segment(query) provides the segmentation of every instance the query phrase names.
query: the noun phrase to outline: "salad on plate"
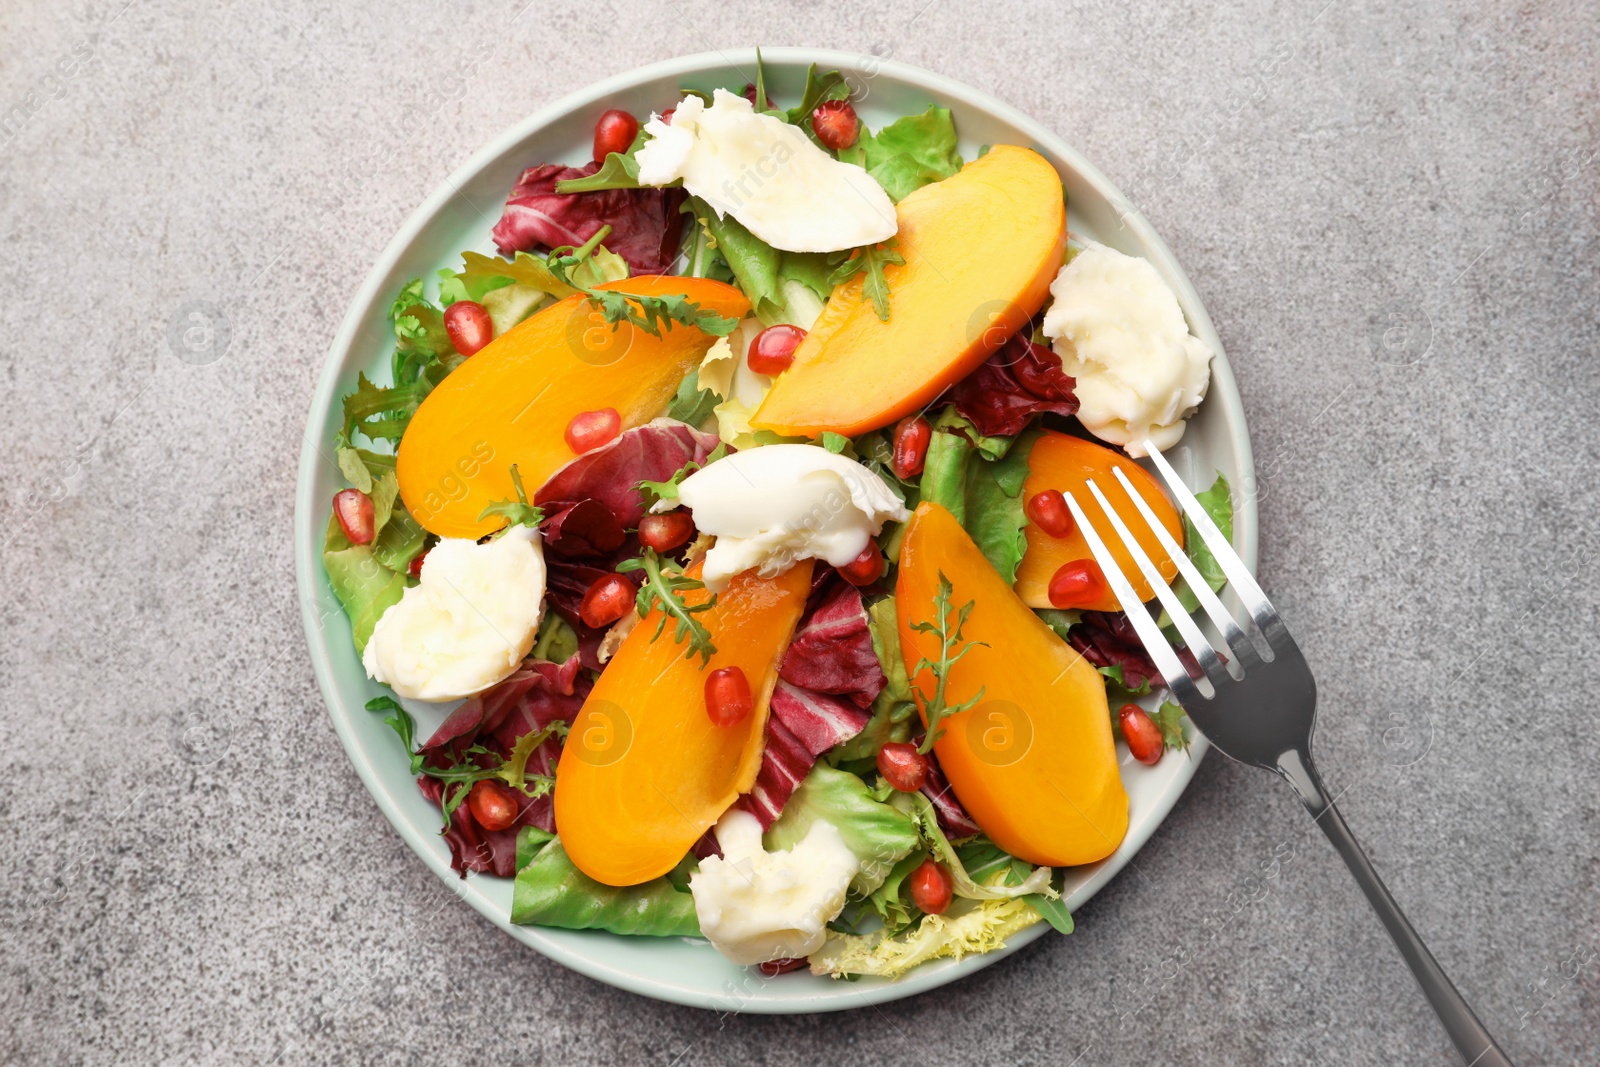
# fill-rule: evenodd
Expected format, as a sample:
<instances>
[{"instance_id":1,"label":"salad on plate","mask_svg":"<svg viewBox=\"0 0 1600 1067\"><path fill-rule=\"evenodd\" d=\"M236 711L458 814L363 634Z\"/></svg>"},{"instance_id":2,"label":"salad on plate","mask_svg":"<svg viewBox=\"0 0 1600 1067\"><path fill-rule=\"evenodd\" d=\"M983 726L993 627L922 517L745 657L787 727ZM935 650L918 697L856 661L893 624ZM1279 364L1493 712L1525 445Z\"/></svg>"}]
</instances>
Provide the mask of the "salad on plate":
<instances>
[{"instance_id":1,"label":"salad on plate","mask_svg":"<svg viewBox=\"0 0 1600 1067\"><path fill-rule=\"evenodd\" d=\"M1113 854L1129 828L1125 779L1188 744L1186 729L1064 503L1093 480L1131 529L1147 530L1118 470L1217 589L1222 573L1138 460L1146 441L1172 446L1207 393L1213 351L1190 331L1174 294L1151 264L1068 231L1061 176L1028 146L994 144L963 160L951 112L935 104L870 131L859 119L843 76L811 68L800 100L772 101L758 63L755 84L668 99L644 121L619 109L597 115L591 163L529 165L510 190L486 251L402 287L389 312L396 343L387 373L357 378L333 450L346 487L333 497L322 561L375 694L366 707L391 726L461 876L514 878L511 922L646 937L694 937L761 973L896 977L929 960L989 952L1035 922L1071 933L1062 873ZM1230 530L1230 488L1219 476L1200 500ZM1147 531L1140 541L1169 583L1178 570Z\"/></svg>"}]
</instances>

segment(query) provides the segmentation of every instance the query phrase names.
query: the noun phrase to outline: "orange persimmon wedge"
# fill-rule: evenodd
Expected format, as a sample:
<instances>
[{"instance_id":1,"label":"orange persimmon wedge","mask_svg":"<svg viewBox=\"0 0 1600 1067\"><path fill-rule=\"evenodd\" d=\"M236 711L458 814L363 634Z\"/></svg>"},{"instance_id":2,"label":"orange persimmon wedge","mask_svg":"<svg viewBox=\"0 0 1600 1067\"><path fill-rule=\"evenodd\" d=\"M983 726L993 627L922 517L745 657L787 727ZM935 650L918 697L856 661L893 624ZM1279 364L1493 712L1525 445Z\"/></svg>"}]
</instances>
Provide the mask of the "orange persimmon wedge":
<instances>
[{"instance_id":1,"label":"orange persimmon wedge","mask_svg":"<svg viewBox=\"0 0 1600 1067\"><path fill-rule=\"evenodd\" d=\"M1156 595L1086 485L1092 478L1158 570L1170 584L1178 570L1112 471L1120 468L1179 546L1183 545L1184 535L1179 513L1166 496L1156 478L1132 460L1111 449L1062 433L1046 430L1029 453L1029 472L1024 483L1024 498L1052 489L1073 495L1143 602ZM1031 522L1025 528L1027 548L1017 573L1014 590L1030 608L1054 608L1048 596L1049 581L1064 563L1094 558L1077 524L1065 537L1053 537ZM1121 610L1108 586L1103 595L1091 603L1069 605L1075 608L1108 611Z\"/></svg>"},{"instance_id":2,"label":"orange persimmon wedge","mask_svg":"<svg viewBox=\"0 0 1600 1067\"><path fill-rule=\"evenodd\" d=\"M900 560L896 602L902 654L913 685L928 695L936 691L933 670L915 671L920 660L941 661L941 638L912 627L938 621L937 597L941 574L951 583L949 621L967 602L973 604L962 635L971 650L949 669L945 699L950 707L983 693L975 707L943 718L933 750L963 807L999 847L1034 864L1061 866L1089 863L1107 857L1121 843L1128 826L1128 800L1119 775L1103 677L1018 598L946 508L925 502L918 507L905 531Z\"/></svg>"},{"instance_id":3,"label":"orange persimmon wedge","mask_svg":"<svg viewBox=\"0 0 1600 1067\"><path fill-rule=\"evenodd\" d=\"M766 719L779 665L807 600L813 563L804 559L774 579L763 579L753 569L733 578L710 610L698 614L717 649L707 665L685 658L686 644L675 642L672 618L658 639L659 608L638 622L606 666L571 727L557 768L554 809L557 827L568 856L585 874L609 886L634 885L668 873L741 794L753 787L761 762ZM731 727L715 726L707 714L704 683L711 672L731 665L742 669L755 699L755 710ZM682 594L690 606L706 600L704 589Z\"/></svg>"},{"instance_id":4,"label":"orange persimmon wedge","mask_svg":"<svg viewBox=\"0 0 1600 1067\"><path fill-rule=\"evenodd\" d=\"M398 448L397 468L400 494L411 514L429 531L444 537L478 538L504 525L503 518L478 519L487 504L516 498L509 467L515 463L529 495L576 455L563 437L571 418L583 412L616 408L626 430L661 415L682 379L697 366L715 339L693 327L667 324L658 338L624 321L613 331L583 295L563 299L514 327L469 358L426 397L412 418ZM727 317L741 317L750 309L746 297L733 287L713 280L662 276L642 276L597 286L652 295L677 294Z\"/></svg>"},{"instance_id":5,"label":"orange persimmon wedge","mask_svg":"<svg viewBox=\"0 0 1600 1067\"><path fill-rule=\"evenodd\" d=\"M1035 151L999 144L953 176L915 191L898 203L898 251L906 262L883 269L891 292L889 321L879 320L871 301L862 302L863 274L835 289L817 322L796 350L794 364L778 377L750 424L786 435L816 436L826 430L852 436L886 425L921 408L984 361L1041 306L1064 257L1066 230L1062 183L1053 166Z\"/></svg>"}]
</instances>

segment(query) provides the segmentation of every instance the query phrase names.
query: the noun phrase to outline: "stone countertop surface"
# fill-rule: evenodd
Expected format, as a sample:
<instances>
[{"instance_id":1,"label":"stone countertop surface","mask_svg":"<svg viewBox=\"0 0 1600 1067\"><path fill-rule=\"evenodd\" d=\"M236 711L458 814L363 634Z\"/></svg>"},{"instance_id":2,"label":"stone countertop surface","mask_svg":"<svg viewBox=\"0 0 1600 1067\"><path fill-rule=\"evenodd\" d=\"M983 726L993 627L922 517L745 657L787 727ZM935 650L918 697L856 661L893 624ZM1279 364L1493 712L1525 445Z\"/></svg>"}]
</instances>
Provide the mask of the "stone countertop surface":
<instances>
[{"instance_id":1,"label":"stone countertop surface","mask_svg":"<svg viewBox=\"0 0 1600 1067\"><path fill-rule=\"evenodd\" d=\"M0 851L0 1063L657 1063L1452 1064L1452 1049L1365 901L1287 788L1213 754L1138 860L1079 912L1076 935L1047 938L959 984L866 1011L802 1017L723 1016L646 1000L581 977L516 944L443 890L384 820L338 747L314 681L297 608L290 539L297 451L318 370L348 301L401 221L469 154L533 110L607 75L675 55L767 43L868 50L966 81L1041 119L1106 171L1163 234L1201 292L1234 364L1256 447L1262 581L1299 636L1322 688L1319 758L1349 821L1435 954L1518 1064L1593 1064L1600 1053L1600 745L1589 669L1600 662L1599 430L1600 6L1573 0L1521 5L1333 0L1225 5L868 2L807 5L430 3L201 5L170 0L15 1L0 7L0 228L5 254L0 572ZM231 341L223 359L194 366L168 341L185 303L222 308Z\"/></svg>"}]
</instances>

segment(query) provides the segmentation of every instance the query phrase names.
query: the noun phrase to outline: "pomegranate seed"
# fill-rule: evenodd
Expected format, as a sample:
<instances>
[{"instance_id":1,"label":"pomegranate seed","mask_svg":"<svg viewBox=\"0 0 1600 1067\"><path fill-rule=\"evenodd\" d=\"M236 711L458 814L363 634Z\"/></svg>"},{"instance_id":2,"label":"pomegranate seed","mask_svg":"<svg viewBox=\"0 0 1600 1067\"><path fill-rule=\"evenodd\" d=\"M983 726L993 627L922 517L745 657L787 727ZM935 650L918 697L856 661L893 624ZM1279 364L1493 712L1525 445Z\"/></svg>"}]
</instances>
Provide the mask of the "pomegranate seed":
<instances>
[{"instance_id":1,"label":"pomegranate seed","mask_svg":"<svg viewBox=\"0 0 1600 1067\"><path fill-rule=\"evenodd\" d=\"M422 569L427 553L427 551L419 554L412 560L408 566L408 574L414 579L420 580Z\"/></svg>"},{"instance_id":2,"label":"pomegranate seed","mask_svg":"<svg viewBox=\"0 0 1600 1067\"><path fill-rule=\"evenodd\" d=\"M684 511L673 511L661 514L644 515L639 524L638 534L641 544L660 553L670 552L689 541L695 533L695 526L691 515Z\"/></svg>"},{"instance_id":3,"label":"pomegranate seed","mask_svg":"<svg viewBox=\"0 0 1600 1067\"><path fill-rule=\"evenodd\" d=\"M468 797L468 804L473 817L483 829L493 831L507 829L514 823L519 813L519 804L509 789L497 782L485 779L473 784Z\"/></svg>"},{"instance_id":4,"label":"pomegranate seed","mask_svg":"<svg viewBox=\"0 0 1600 1067\"><path fill-rule=\"evenodd\" d=\"M333 499L333 511L346 538L354 545L366 545L374 539L375 516L373 500L366 494L352 487L336 493Z\"/></svg>"},{"instance_id":5,"label":"pomegranate seed","mask_svg":"<svg viewBox=\"0 0 1600 1067\"><path fill-rule=\"evenodd\" d=\"M489 344L493 337L492 320L486 308L481 304L470 301L457 301L449 306L444 313L444 326L454 348L464 357L470 357Z\"/></svg>"},{"instance_id":6,"label":"pomegranate seed","mask_svg":"<svg viewBox=\"0 0 1600 1067\"><path fill-rule=\"evenodd\" d=\"M622 618L635 601L636 593L634 586L627 578L614 572L598 578L586 592L580 604L579 613L581 621L588 627L597 628L608 626Z\"/></svg>"},{"instance_id":7,"label":"pomegranate seed","mask_svg":"<svg viewBox=\"0 0 1600 1067\"><path fill-rule=\"evenodd\" d=\"M1068 536L1075 526L1063 494L1058 490L1051 489L1032 495L1024 505L1027 518L1050 536L1060 538Z\"/></svg>"},{"instance_id":8,"label":"pomegranate seed","mask_svg":"<svg viewBox=\"0 0 1600 1067\"><path fill-rule=\"evenodd\" d=\"M942 865L929 858L910 874L909 887L913 903L925 913L935 915L942 914L950 905L953 895L953 885L950 876Z\"/></svg>"},{"instance_id":9,"label":"pomegranate seed","mask_svg":"<svg viewBox=\"0 0 1600 1067\"><path fill-rule=\"evenodd\" d=\"M675 113L675 108L670 108L666 111L661 113L659 117L662 122L670 125L672 121L672 118Z\"/></svg>"},{"instance_id":10,"label":"pomegranate seed","mask_svg":"<svg viewBox=\"0 0 1600 1067\"><path fill-rule=\"evenodd\" d=\"M792 325L778 324L762 330L751 343L746 358L748 367L753 372L769 376L775 376L787 370L793 363L796 349L806 336L806 331Z\"/></svg>"},{"instance_id":11,"label":"pomegranate seed","mask_svg":"<svg viewBox=\"0 0 1600 1067\"><path fill-rule=\"evenodd\" d=\"M621 433L621 414L614 408L606 408L602 410L582 412L572 418L565 430L565 441L575 453L582 454L608 443Z\"/></svg>"},{"instance_id":12,"label":"pomegranate seed","mask_svg":"<svg viewBox=\"0 0 1600 1067\"><path fill-rule=\"evenodd\" d=\"M1106 581L1099 565L1093 560L1076 560L1063 564L1056 572L1048 585L1048 597L1052 605L1058 608L1088 607L1099 601L1107 591Z\"/></svg>"},{"instance_id":13,"label":"pomegranate seed","mask_svg":"<svg viewBox=\"0 0 1600 1067\"><path fill-rule=\"evenodd\" d=\"M593 142L593 160L603 162L609 153L626 154L638 132L639 123L631 113L620 109L609 109L602 114L596 124Z\"/></svg>"},{"instance_id":14,"label":"pomegranate seed","mask_svg":"<svg viewBox=\"0 0 1600 1067\"><path fill-rule=\"evenodd\" d=\"M812 115L812 127L817 137L827 148L837 151L853 145L858 139L860 127L859 119L849 100L833 100L824 102L815 109Z\"/></svg>"},{"instance_id":15,"label":"pomegranate seed","mask_svg":"<svg viewBox=\"0 0 1600 1067\"><path fill-rule=\"evenodd\" d=\"M923 787L928 771L928 760L912 744L891 742L882 746L877 757L877 767L880 774L899 792L915 792Z\"/></svg>"},{"instance_id":16,"label":"pomegranate seed","mask_svg":"<svg viewBox=\"0 0 1600 1067\"><path fill-rule=\"evenodd\" d=\"M851 584L859 587L869 585L874 582L882 575L884 568L884 559L875 542L870 540L862 553L845 566L836 569Z\"/></svg>"},{"instance_id":17,"label":"pomegranate seed","mask_svg":"<svg viewBox=\"0 0 1600 1067\"><path fill-rule=\"evenodd\" d=\"M705 684L705 697L708 716L714 724L720 727L730 727L738 724L753 710L754 702L747 678L739 666L731 666L712 671L707 677Z\"/></svg>"},{"instance_id":18,"label":"pomegranate seed","mask_svg":"<svg viewBox=\"0 0 1600 1067\"><path fill-rule=\"evenodd\" d=\"M808 962L807 958L782 958L764 962L758 965L758 972L767 977L774 977L781 974L795 971L807 966Z\"/></svg>"},{"instance_id":19,"label":"pomegranate seed","mask_svg":"<svg viewBox=\"0 0 1600 1067\"><path fill-rule=\"evenodd\" d=\"M904 481L922 472L931 440L931 426L925 418L919 415L905 417L897 425L894 432L892 465L896 475Z\"/></svg>"},{"instance_id":20,"label":"pomegranate seed","mask_svg":"<svg viewBox=\"0 0 1600 1067\"><path fill-rule=\"evenodd\" d=\"M767 96L764 105L757 102L756 87L753 83L747 83L743 91L742 95L748 100L759 110L764 111L773 109L773 104L770 95Z\"/></svg>"},{"instance_id":21,"label":"pomegranate seed","mask_svg":"<svg viewBox=\"0 0 1600 1067\"><path fill-rule=\"evenodd\" d=\"M1136 760L1147 765L1153 765L1161 759L1165 746L1160 730L1145 710L1138 705L1130 703L1119 708L1119 724L1130 751Z\"/></svg>"}]
</instances>

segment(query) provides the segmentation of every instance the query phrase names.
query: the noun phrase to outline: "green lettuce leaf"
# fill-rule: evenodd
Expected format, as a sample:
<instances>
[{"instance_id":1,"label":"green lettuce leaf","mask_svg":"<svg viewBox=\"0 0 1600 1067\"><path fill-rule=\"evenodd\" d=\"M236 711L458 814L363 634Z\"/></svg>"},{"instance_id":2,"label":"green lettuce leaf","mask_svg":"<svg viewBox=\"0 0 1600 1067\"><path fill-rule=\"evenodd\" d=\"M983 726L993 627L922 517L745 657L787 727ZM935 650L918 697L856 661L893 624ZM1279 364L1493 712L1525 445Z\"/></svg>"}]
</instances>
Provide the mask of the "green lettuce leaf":
<instances>
[{"instance_id":1,"label":"green lettuce leaf","mask_svg":"<svg viewBox=\"0 0 1600 1067\"><path fill-rule=\"evenodd\" d=\"M1028 470L1028 458L1039 433L1031 430L1013 438L983 437L949 408L935 422L920 485L921 499L938 503L947 508L973 539L988 560L1008 583L1013 581L1026 548L1024 502L1022 489Z\"/></svg>"},{"instance_id":2,"label":"green lettuce leaf","mask_svg":"<svg viewBox=\"0 0 1600 1067\"><path fill-rule=\"evenodd\" d=\"M699 387L698 370L690 372L680 383L676 395L667 408L666 417L699 428L711 418L720 399L715 392Z\"/></svg>"},{"instance_id":3,"label":"green lettuce leaf","mask_svg":"<svg viewBox=\"0 0 1600 1067\"><path fill-rule=\"evenodd\" d=\"M1183 519L1185 551L1201 576L1213 591L1219 591L1226 583L1226 576L1190 519L1185 515ZM1230 487L1224 476L1219 473L1210 488L1196 495L1196 499L1224 536L1231 544L1233 531L1233 504ZM1199 608L1199 600L1184 578L1180 576L1174 587L1180 603L1191 614ZM1171 623L1170 615L1164 611L1157 623L1164 628Z\"/></svg>"},{"instance_id":4,"label":"green lettuce leaf","mask_svg":"<svg viewBox=\"0 0 1600 1067\"><path fill-rule=\"evenodd\" d=\"M406 576L386 566L376 558L370 545L353 546L344 535L336 518L330 516L323 554L323 562L333 591L350 620L354 642L358 655L362 653L378 621L386 610L401 599L407 584Z\"/></svg>"},{"instance_id":5,"label":"green lettuce leaf","mask_svg":"<svg viewBox=\"0 0 1600 1067\"><path fill-rule=\"evenodd\" d=\"M1002 948L1008 938L1040 920L1040 915L1025 898L955 902L944 915L925 915L915 927L896 936L888 936L889 929L861 935L830 933L820 950L809 957L812 973L836 975L875 975L894 979L924 962L945 957L957 959Z\"/></svg>"},{"instance_id":6,"label":"green lettuce leaf","mask_svg":"<svg viewBox=\"0 0 1600 1067\"><path fill-rule=\"evenodd\" d=\"M952 176L962 167L952 115L948 109L930 106L925 112L900 118L874 134L863 131L856 144L838 153L840 159L863 167L896 202L923 186Z\"/></svg>"},{"instance_id":7,"label":"green lettuce leaf","mask_svg":"<svg viewBox=\"0 0 1600 1067\"><path fill-rule=\"evenodd\" d=\"M848 770L870 771L882 746L887 743L903 743L909 740L916 712L900 649L895 600L891 595L868 606L869 627L875 652L888 682L873 703L871 717L861 733L836 747L828 756L831 762Z\"/></svg>"},{"instance_id":8,"label":"green lettuce leaf","mask_svg":"<svg viewBox=\"0 0 1600 1067\"><path fill-rule=\"evenodd\" d=\"M764 837L767 850L789 850L803 840L816 820L828 821L838 829L845 843L861 861L861 869L850 884L853 892L864 897L879 887L897 863L919 845L919 834L911 818L889 805L873 799L865 782L858 776L819 762L787 802L781 815Z\"/></svg>"},{"instance_id":9,"label":"green lettuce leaf","mask_svg":"<svg viewBox=\"0 0 1600 1067\"><path fill-rule=\"evenodd\" d=\"M516 873L510 919L513 923L575 929L599 929L622 935L657 936L699 936L700 931L691 894L677 890L665 876L628 888L607 886L585 875L568 858L558 838L544 843ZM519 835L518 862L522 862L524 849Z\"/></svg>"},{"instance_id":10,"label":"green lettuce leaf","mask_svg":"<svg viewBox=\"0 0 1600 1067\"><path fill-rule=\"evenodd\" d=\"M699 226L710 235L716 251L722 255L739 286L750 300L755 315L765 325L791 323L808 327L815 319L832 288L827 279L831 271L824 254L781 252L762 241L730 215L719 218L714 210L697 198L690 198L686 205L693 213Z\"/></svg>"}]
</instances>

